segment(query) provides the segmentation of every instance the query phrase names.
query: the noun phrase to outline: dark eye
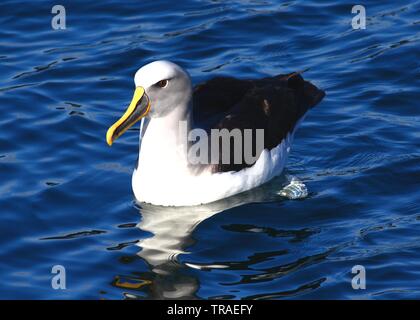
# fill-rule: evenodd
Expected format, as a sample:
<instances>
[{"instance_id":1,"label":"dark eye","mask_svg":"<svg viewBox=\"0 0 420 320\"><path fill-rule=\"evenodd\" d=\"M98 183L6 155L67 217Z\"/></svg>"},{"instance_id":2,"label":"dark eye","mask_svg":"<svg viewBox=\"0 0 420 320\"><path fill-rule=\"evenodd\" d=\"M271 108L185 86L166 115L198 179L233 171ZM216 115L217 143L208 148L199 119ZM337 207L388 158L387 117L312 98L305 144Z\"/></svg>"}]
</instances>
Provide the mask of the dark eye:
<instances>
[{"instance_id":1,"label":"dark eye","mask_svg":"<svg viewBox=\"0 0 420 320\"><path fill-rule=\"evenodd\" d=\"M157 81L157 85L162 88L165 88L168 84L169 81L167 80L162 80L158 82Z\"/></svg>"}]
</instances>

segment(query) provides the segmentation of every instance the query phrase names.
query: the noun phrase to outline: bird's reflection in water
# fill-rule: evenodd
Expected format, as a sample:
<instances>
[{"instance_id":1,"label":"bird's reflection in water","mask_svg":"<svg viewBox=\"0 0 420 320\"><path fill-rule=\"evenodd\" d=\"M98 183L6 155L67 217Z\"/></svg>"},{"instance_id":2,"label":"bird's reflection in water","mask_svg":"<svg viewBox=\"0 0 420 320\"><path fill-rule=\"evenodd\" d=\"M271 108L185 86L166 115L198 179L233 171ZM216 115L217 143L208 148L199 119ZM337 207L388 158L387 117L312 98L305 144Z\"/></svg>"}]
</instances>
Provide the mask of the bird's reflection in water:
<instances>
[{"instance_id":1,"label":"bird's reflection in water","mask_svg":"<svg viewBox=\"0 0 420 320\"><path fill-rule=\"evenodd\" d=\"M178 255L187 253L186 249L194 243L192 234L197 225L216 214L247 203L263 202L282 199L272 190L280 190L286 179L279 177L269 184L232 197L208 204L191 207L165 207L139 203L142 220L137 226L142 230L150 232L152 236L141 240L136 244L142 248L137 255L147 262L153 275L148 285L150 299L197 299L196 293L199 287L199 282L188 269L195 266L182 264L177 259Z\"/></svg>"}]
</instances>

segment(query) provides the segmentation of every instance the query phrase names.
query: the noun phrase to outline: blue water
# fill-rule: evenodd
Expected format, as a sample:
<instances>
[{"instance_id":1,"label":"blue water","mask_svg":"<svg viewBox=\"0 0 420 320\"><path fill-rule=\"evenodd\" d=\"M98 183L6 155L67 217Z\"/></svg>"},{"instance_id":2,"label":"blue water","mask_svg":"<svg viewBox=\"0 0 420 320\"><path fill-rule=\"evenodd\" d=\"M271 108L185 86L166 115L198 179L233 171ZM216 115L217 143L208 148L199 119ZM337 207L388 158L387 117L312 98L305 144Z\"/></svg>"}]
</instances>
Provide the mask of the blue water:
<instances>
[{"instance_id":1,"label":"blue water","mask_svg":"<svg viewBox=\"0 0 420 320\"><path fill-rule=\"evenodd\" d=\"M196 298L211 299L379 299L420 298L420 133L418 109L420 76L420 1L364 1L367 13L366 30L353 30L351 8L356 3L340 1L299 1L244 0L240 1L62 1L67 13L67 30L51 29L51 9L55 1L2 1L0 5L0 210L0 298L71 299ZM195 84L218 75L257 77L306 69L304 77L326 91L327 97L309 113L296 135L286 173L304 182L310 194L303 200L287 200L276 194L284 182L283 176L260 188L210 206L182 209L136 205L131 190L131 177L138 151L138 127L132 128L110 149L105 142L105 131L121 114L132 96L134 72L141 66L156 59L169 59L187 68ZM62 264L66 271L66 290L54 290L51 286L51 267ZM352 269L357 264L366 268L366 290L354 290L351 285Z\"/></svg>"}]
</instances>

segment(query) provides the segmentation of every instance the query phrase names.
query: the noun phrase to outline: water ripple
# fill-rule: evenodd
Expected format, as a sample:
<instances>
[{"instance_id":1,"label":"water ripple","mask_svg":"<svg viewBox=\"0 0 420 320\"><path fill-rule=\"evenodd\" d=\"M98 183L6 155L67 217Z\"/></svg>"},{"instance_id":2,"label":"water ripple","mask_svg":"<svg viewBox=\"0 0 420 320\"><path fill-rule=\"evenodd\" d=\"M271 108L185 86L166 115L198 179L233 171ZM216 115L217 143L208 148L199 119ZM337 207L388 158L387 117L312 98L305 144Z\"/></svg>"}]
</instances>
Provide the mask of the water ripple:
<instances>
[{"instance_id":1,"label":"water ripple","mask_svg":"<svg viewBox=\"0 0 420 320\"><path fill-rule=\"evenodd\" d=\"M420 173L418 95L420 80L418 16L420 1L403 0L396 3L365 1L368 25L364 31L351 29L351 4L340 1L312 1L236 0L231 2L186 0L174 5L168 1L136 2L110 0L90 2L77 0L65 4L68 15L66 31L52 30L50 26L51 7L32 2L18 5L13 1L1 1L0 6L2 27L0 31L0 96L2 112L0 119L0 205L2 209L0 235L2 244L0 272L8 280L0 285L0 298L38 299L419 299L420 256L418 231L420 219L418 184ZM138 127L131 128L112 149L104 141L106 131L131 99L134 72L142 65L156 59L170 59L186 68L196 84L218 75L251 78L303 70L305 77L327 91L326 99L309 113L296 135L286 173L264 186L212 205L195 208L160 208L134 203L131 187L131 175L138 152ZM287 176L294 176L304 182L309 194L299 201L289 201L277 194L287 183ZM51 267L60 264L68 271L68 290L54 290L50 287ZM367 290L352 290L353 265L364 265L367 271Z\"/></svg>"}]
</instances>

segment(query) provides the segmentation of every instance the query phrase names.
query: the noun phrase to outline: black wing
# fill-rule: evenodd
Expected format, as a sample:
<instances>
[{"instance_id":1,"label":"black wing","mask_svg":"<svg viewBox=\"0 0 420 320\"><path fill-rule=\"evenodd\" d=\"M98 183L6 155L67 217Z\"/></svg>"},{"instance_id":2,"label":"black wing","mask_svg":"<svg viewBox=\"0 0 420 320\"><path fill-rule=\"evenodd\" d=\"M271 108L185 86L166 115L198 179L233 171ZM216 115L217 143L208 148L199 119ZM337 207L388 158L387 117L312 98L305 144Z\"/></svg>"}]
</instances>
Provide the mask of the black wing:
<instances>
[{"instance_id":1,"label":"black wing","mask_svg":"<svg viewBox=\"0 0 420 320\"><path fill-rule=\"evenodd\" d=\"M215 78L197 86L193 91L194 121L204 128L226 129L231 130L238 127L243 133L243 129L264 129L264 149L271 149L277 146L294 129L296 124L309 109L313 107L323 99L325 93L309 82L304 80L298 72L255 80L243 80L226 77ZM239 164L233 164L233 143L231 143L231 163L222 163L221 148L219 154L219 162L211 168L215 172L238 171L253 164L243 162ZM256 139L254 134L254 145ZM255 153L255 146L252 147Z\"/></svg>"}]
</instances>

